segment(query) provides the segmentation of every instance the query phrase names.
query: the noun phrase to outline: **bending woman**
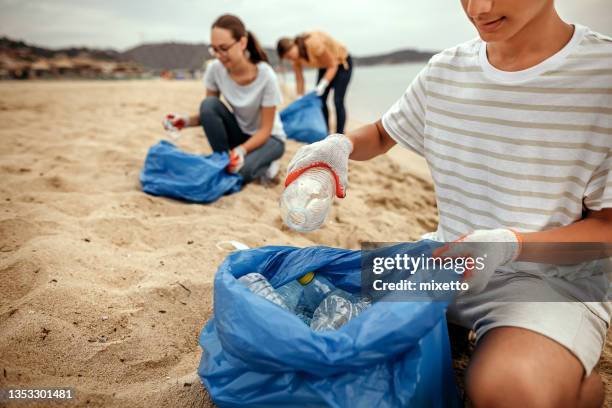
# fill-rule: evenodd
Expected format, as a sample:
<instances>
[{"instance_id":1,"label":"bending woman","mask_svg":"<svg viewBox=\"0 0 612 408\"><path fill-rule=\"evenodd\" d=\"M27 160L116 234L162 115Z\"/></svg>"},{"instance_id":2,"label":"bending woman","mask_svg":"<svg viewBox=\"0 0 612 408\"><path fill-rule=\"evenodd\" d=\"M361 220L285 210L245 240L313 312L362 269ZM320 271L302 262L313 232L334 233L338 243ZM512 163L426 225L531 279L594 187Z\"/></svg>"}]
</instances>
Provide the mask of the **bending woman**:
<instances>
[{"instance_id":1,"label":"bending woman","mask_svg":"<svg viewBox=\"0 0 612 408\"><path fill-rule=\"evenodd\" d=\"M246 29L243 23L238 17L231 15L223 15L212 24L210 53L217 58L206 70L204 81L206 88L206 97L200 106L199 114L190 116L171 114L165 120L177 129L201 125L214 152L230 151L230 162L227 171L240 174L244 177L245 182L249 182L265 174L272 162L280 158L284 151L286 138L276 106L281 103L281 94L275 72L268 63L267 57L254 35ZM222 94L232 109L231 112L220 99Z\"/></svg>"},{"instance_id":2,"label":"bending woman","mask_svg":"<svg viewBox=\"0 0 612 408\"><path fill-rule=\"evenodd\" d=\"M277 51L280 58L292 61L296 78L297 92L300 96L304 94L304 87L303 66L318 68L316 92L322 99L323 105L323 113L329 129L329 114L326 102L331 89L334 88L334 102L336 114L336 132L343 133L346 120L346 111L343 103L352 72L352 60L345 46L337 41L327 34L319 31L315 31L302 34L293 39L289 38L281 38L277 44Z\"/></svg>"}]
</instances>

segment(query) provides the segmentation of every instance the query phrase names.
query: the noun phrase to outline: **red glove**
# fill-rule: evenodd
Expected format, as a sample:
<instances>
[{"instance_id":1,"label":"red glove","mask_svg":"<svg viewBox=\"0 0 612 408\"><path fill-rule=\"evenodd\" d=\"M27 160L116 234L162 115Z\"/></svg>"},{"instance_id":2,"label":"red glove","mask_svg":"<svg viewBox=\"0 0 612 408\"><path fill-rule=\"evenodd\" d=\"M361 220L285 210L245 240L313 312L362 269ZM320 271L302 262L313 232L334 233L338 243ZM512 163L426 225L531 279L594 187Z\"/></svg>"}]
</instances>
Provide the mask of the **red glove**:
<instances>
[{"instance_id":1,"label":"red glove","mask_svg":"<svg viewBox=\"0 0 612 408\"><path fill-rule=\"evenodd\" d=\"M226 169L229 173L238 173L244 164L246 154L246 150L241 146L237 146L229 152L230 157L230 161Z\"/></svg>"},{"instance_id":2,"label":"red glove","mask_svg":"<svg viewBox=\"0 0 612 408\"><path fill-rule=\"evenodd\" d=\"M172 131L181 130L187 126L189 122L189 117L186 115L184 115L173 113L167 114L162 124L165 130Z\"/></svg>"}]
</instances>

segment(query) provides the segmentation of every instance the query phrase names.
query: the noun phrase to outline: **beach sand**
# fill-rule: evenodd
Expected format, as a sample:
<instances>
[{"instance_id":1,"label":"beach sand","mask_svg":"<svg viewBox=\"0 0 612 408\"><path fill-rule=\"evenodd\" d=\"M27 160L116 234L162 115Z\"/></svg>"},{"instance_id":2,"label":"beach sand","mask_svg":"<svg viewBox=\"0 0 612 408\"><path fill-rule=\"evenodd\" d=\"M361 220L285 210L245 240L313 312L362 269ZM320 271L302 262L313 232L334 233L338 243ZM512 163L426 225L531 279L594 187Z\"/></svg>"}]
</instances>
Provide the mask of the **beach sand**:
<instances>
[{"instance_id":1,"label":"beach sand","mask_svg":"<svg viewBox=\"0 0 612 408\"><path fill-rule=\"evenodd\" d=\"M166 112L195 112L205 93L198 81L148 81L0 82L0 177L0 387L73 387L80 406L180 407L213 406L196 373L201 353L197 337L212 311L212 284L215 270L227 253L215 247L219 241L234 239L253 247L274 244L304 246L317 244L357 249L362 241L401 241L417 239L423 233L435 229L437 219L433 189L423 160L397 147L390 154L365 163L351 163L349 196L336 202L326 227L310 234L293 233L282 224L277 203L283 186L248 185L243 191L208 205L196 205L147 195L141 192L138 175L149 147L165 137L160 122ZM177 145L193 153L211 152L200 128L186 130ZM283 160L281 178L299 144L289 141ZM609 357L612 349L608 343L601 366L606 381L612 371ZM609 382L607 406L612 406L612 386Z\"/></svg>"}]
</instances>

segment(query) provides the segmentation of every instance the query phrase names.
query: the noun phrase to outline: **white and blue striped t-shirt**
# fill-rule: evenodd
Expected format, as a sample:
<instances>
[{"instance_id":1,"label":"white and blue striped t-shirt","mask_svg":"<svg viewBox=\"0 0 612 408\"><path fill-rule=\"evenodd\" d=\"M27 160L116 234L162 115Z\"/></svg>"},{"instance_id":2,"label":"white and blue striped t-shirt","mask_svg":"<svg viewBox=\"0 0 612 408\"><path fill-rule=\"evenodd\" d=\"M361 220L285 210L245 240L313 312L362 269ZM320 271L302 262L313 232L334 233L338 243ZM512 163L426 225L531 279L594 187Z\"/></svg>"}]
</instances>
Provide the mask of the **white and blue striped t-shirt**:
<instances>
[{"instance_id":1,"label":"white and blue striped t-shirt","mask_svg":"<svg viewBox=\"0 0 612 408\"><path fill-rule=\"evenodd\" d=\"M444 51L433 57L404 94L382 117L383 126L395 141L425 157L433 177L439 214L438 238L447 241L453 240L473 230L504 227L526 232L539 231L570 224L582 218L584 209L595 210L612 207L612 39L596 33L585 27L576 25L572 39L561 51L534 67L518 72L499 71L488 62L485 42L476 39Z\"/></svg>"}]
</instances>

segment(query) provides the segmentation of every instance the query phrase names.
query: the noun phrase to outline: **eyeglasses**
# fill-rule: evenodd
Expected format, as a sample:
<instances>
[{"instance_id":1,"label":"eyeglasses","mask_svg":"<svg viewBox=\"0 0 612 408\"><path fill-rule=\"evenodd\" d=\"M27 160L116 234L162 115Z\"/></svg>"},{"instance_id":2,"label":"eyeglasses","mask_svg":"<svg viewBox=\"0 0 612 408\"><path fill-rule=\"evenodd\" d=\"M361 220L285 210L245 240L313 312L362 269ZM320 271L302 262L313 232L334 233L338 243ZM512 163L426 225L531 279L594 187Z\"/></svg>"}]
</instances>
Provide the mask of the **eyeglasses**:
<instances>
[{"instance_id":1,"label":"eyeglasses","mask_svg":"<svg viewBox=\"0 0 612 408\"><path fill-rule=\"evenodd\" d=\"M216 56L223 55L227 55L228 51L239 41L233 41L235 42L229 45L224 45L217 47L212 46L212 45L208 47L208 52L212 55Z\"/></svg>"}]
</instances>

